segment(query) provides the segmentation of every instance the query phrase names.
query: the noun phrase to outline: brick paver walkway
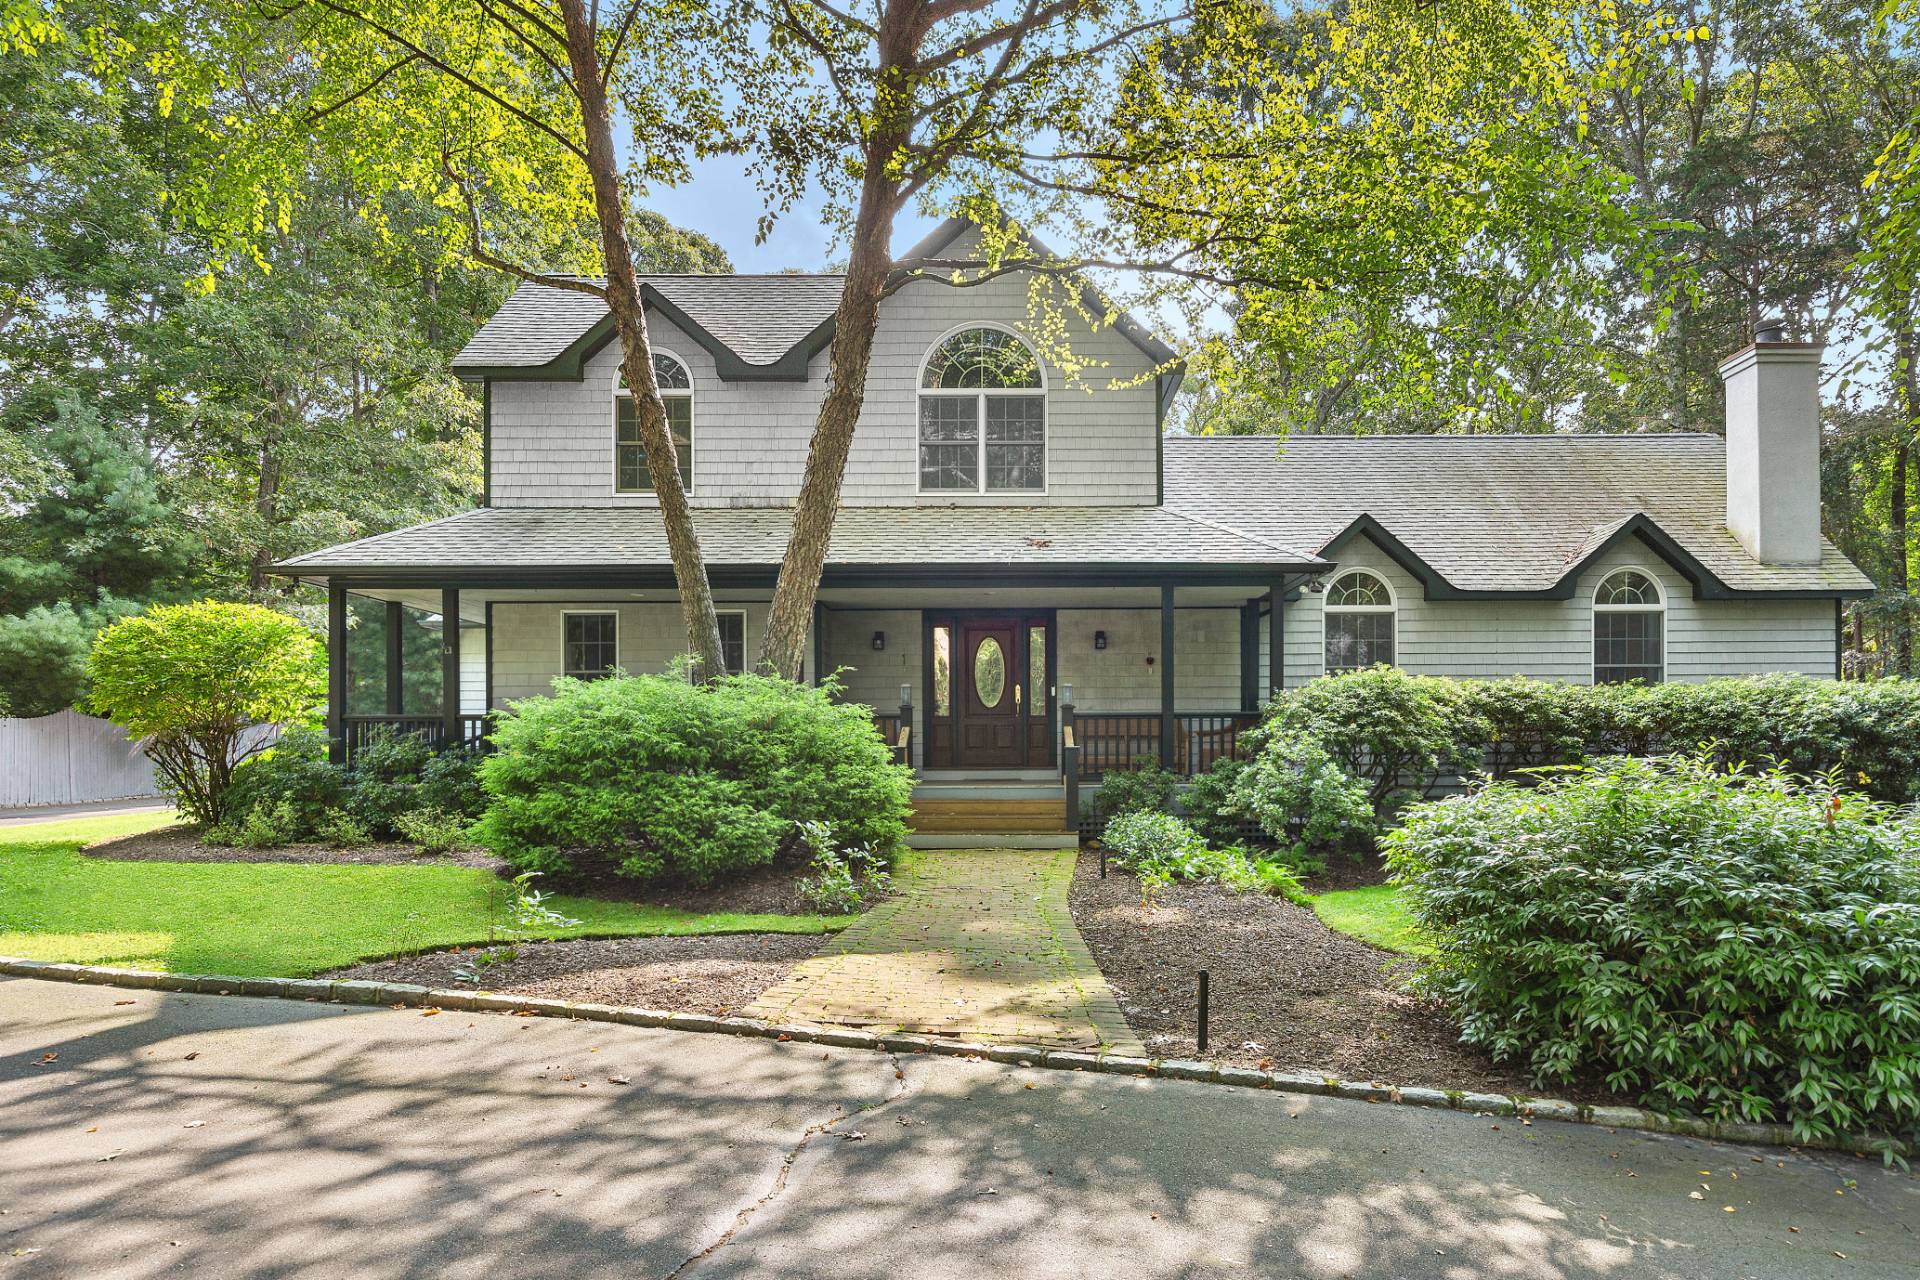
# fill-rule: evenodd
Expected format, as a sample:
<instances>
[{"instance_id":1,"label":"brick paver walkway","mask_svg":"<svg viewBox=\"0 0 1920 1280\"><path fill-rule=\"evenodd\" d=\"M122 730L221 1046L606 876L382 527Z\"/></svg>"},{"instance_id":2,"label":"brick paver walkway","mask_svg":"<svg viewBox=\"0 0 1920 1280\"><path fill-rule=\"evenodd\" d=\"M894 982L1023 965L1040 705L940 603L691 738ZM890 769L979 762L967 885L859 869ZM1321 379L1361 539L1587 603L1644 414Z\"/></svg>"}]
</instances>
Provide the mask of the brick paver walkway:
<instances>
[{"instance_id":1,"label":"brick paver walkway","mask_svg":"<svg viewBox=\"0 0 1920 1280\"><path fill-rule=\"evenodd\" d=\"M1068 897L1076 851L985 849L918 852L898 883L900 895L874 908L745 1010L751 1015L782 1022L846 1025L1055 1046L1104 1047L1123 1054L1142 1051L1070 916Z\"/></svg>"}]
</instances>

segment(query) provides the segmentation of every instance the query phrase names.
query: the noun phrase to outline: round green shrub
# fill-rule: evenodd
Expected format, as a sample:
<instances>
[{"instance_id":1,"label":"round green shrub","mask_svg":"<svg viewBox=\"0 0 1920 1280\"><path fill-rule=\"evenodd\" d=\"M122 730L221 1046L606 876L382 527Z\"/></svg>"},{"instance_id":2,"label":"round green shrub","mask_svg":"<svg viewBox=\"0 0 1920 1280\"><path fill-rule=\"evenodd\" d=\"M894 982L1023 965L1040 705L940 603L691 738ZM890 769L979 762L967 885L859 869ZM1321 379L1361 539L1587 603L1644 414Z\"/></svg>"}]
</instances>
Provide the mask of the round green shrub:
<instances>
[{"instance_id":1,"label":"round green shrub","mask_svg":"<svg viewBox=\"0 0 1920 1280\"><path fill-rule=\"evenodd\" d=\"M1238 838L1245 812L1235 801L1234 792L1249 765L1248 761L1223 756L1213 761L1209 768L1193 777L1181 800L1184 815L1194 830L1211 843L1230 844Z\"/></svg>"},{"instance_id":2,"label":"round green shrub","mask_svg":"<svg viewBox=\"0 0 1920 1280\"><path fill-rule=\"evenodd\" d=\"M1103 819L1110 819L1121 814L1139 811L1171 813L1178 787L1178 778L1152 758L1141 756L1130 770L1110 770L1102 774L1100 786L1093 800L1093 811Z\"/></svg>"},{"instance_id":3,"label":"round green shrub","mask_svg":"<svg viewBox=\"0 0 1920 1280\"><path fill-rule=\"evenodd\" d=\"M889 856L903 841L913 775L893 762L865 707L833 701L830 687L813 688L770 677L744 674L697 686L670 676L631 676L592 681L557 681L553 695L517 702L492 735L496 750L478 766L488 805L477 830L483 844L521 868L550 873L607 870L642 880L666 877L704 885L802 851L801 823L825 823L839 844Z\"/></svg>"},{"instance_id":4,"label":"round green shrub","mask_svg":"<svg viewBox=\"0 0 1920 1280\"><path fill-rule=\"evenodd\" d=\"M1327 852L1350 851L1367 846L1376 832L1375 812L1368 784L1346 772L1318 742L1302 732L1281 730L1267 734L1258 755L1237 774L1229 801L1232 810L1252 817L1274 842L1284 846L1303 845L1304 851Z\"/></svg>"},{"instance_id":5,"label":"round green shrub","mask_svg":"<svg viewBox=\"0 0 1920 1280\"><path fill-rule=\"evenodd\" d=\"M1421 982L1458 1012L1465 1040L1552 1083L1590 1072L1656 1108L1694 1110L1713 1118L1790 1123L1802 1139L1877 1129L1900 1135L1920 1132L1920 827L1911 816L1822 780L1717 769L1709 758L1622 758L1568 770L1531 789L1503 783L1411 810L1384 843L1413 915L1437 951Z\"/></svg>"}]
</instances>

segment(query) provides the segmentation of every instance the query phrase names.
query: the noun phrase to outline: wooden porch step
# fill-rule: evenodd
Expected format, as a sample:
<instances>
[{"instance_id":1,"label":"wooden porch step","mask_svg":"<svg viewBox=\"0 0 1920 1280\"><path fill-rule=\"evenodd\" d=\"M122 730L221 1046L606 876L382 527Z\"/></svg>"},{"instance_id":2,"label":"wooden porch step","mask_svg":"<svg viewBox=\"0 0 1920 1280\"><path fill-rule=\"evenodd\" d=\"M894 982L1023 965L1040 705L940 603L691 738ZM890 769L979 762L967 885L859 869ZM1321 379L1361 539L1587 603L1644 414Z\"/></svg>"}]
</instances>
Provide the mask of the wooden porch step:
<instances>
[{"instance_id":1,"label":"wooden porch step","mask_svg":"<svg viewBox=\"0 0 1920 1280\"><path fill-rule=\"evenodd\" d=\"M1066 809L1063 795L1040 799L970 798L914 798L908 824L915 832L992 833L1052 833L1065 831Z\"/></svg>"}]
</instances>

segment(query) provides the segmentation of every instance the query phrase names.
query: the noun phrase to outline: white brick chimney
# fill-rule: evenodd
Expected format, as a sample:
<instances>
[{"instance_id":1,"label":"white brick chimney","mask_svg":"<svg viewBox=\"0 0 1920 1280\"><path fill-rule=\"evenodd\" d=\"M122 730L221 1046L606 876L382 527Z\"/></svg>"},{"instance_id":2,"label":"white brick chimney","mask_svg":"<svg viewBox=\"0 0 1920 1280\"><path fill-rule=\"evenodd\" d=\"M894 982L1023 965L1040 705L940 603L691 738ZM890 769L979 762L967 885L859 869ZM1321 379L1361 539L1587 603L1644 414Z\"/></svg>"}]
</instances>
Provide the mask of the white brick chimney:
<instances>
[{"instance_id":1,"label":"white brick chimney","mask_svg":"<svg viewBox=\"0 0 1920 1280\"><path fill-rule=\"evenodd\" d=\"M1724 383L1728 528L1759 561L1776 564L1815 564L1821 557L1819 382L1823 344L1784 341L1781 321L1767 319L1756 328L1754 343L1726 359L1718 368Z\"/></svg>"}]
</instances>

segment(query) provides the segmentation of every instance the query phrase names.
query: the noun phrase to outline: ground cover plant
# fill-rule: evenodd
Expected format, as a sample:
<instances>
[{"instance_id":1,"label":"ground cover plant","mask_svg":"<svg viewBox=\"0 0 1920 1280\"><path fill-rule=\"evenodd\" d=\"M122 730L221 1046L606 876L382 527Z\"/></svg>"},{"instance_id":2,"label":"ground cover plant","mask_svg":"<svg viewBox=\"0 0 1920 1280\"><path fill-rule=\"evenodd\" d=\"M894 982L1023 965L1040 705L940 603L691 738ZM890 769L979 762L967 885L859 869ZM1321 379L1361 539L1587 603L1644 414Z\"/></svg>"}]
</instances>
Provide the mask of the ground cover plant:
<instances>
[{"instance_id":1,"label":"ground cover plant","mask_svg":"<svg viewBox=\"0 0 1920 1280\"><path fill-rule=\"evenodd\" d=\"M1386 842L1390 867L1405 882L1407 907L1433 952L1420 984L1455 1009L1466 1040L1552 1084L1590 1073L1655 1107L1691 1110L1716 1118L1789 1123L1801 1138L1868 1131L1920 1133L1920 825L1912 815L1822 780L1721 769L1707 757L1616 758L1557 773L1535 788L1503 783L1412 809Z\"/></svg>"},{"instance_id":2,"label":"ground cover plant","mask_svg":"<svg viewBox=\"0 0 1920 1280\"><path fill-rule=\"evenodd\" d=\"M1117 815L1107 823L1102 839L1122 867L1138 877L1143 899L1149 901L1165 886L1174 882L1216 882L1232 890L1271 894L1299 903L1306 898L1294 870L1279 861L1253 854L1236 845L1213 847L1182 819L1156 810L1136 809Z\"/></svg>"},{"instance_id":3,"label":"ground cover plant","mask_svg":"<svg viewBox=\"0 0 1920 1280\"><path fill-rule=\"evenodd\" d=\"M551 873L608 871L643 882L664 878L705 885L809 853L802 824L823 823L836 845L887 858L904 842L912 771L893 762L865 707L835 702L832 682L817 688L769 677L744 674L700 685L672 676L633 676L591 681L556 681L554 695L517 702L493 734L496 750L479 764L488 807L476 830L485 845L520 868Z\"/></svg>"},{"instance_id":4,"label":"ground cover plant","mask_svg":"<svg viewBox=\"0 0 1920 1280\"><path fill-rule=\"evenodd\" d=\"M448 865L380 866L115 861L84 856L83 843L149 830L171 820L167 814L139 814L0 828L0 953L39 959L251 976L307 976L376 956L526 938L737 933L816 933L840 927L845 917L700 912L560 895L543 896L534 906L577 922L563 927L525 921L524 894L491 872Z\"/></svg>"}]
</instances>

